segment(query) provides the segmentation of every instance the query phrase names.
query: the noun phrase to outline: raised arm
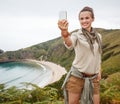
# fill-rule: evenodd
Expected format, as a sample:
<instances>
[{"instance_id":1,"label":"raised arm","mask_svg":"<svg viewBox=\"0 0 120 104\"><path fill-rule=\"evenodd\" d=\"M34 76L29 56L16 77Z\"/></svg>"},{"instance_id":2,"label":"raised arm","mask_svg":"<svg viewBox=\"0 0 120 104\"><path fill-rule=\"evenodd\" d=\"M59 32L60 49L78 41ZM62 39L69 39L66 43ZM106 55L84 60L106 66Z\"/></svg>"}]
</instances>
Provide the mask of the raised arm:
<instances>
[{"instance_id":1,"label":"raised arm","mask_svg":"<svg viewBox=\"0 0 120 104\"><path fill-rule=\"evenodd\" d=\"M67 46L71 46L72 44L72 40L71 42L70 36L68 30L68 24L67 20L59 20L58 22L58 26L61 31L61 36L62 34L63 39L65 42Z\"/></svg>"}]
</instances>

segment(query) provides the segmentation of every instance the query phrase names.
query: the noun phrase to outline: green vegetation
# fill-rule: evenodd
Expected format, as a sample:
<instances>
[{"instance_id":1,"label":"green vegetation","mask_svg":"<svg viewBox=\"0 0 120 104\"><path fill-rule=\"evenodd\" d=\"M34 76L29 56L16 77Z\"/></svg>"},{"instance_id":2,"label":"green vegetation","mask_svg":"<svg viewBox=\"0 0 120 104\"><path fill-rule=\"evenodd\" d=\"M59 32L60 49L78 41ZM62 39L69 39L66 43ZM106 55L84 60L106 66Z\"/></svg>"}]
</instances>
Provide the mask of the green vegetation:
<instances>
[{"instance_id":1,"label":"green vegetation","mask_svg":"<svg viewBox=\"0 0 120 104\"><path fill-rule=\"evenodd\" d=\"M29 83L25 83L26 86L30 86L30 84L33 88L33 90L21 89L18 90L17 88L13 86L13 87L6 89L5 88L3 84L0 85L0 104L2 103L3 104L62 104L59 102L63 102L62 100L60 101L61 100L58 101L59 96L58 95L58 90L52 87L47 87L41 88L35 85Z\"/></svg>"},{"instance_id":2,"label":"green vegetation","mask_svg":"<svg viewBox=\"0 0 120 104\"><path fill-rule=\"evenodd\" d=\"M113 30L109 30L98 28L97 31L99 31L102 35L102 39L103 43L102 47L103 51L102 60L102 72L101 89L100 93L101 97L101 104L120 104L120 78L119 80L120 72L120 30L118 29ZM28 59L45 60L55 62L56 64L60 64L61 66L65 67L67 71L70 69L74 56L74 51L70 51L68 50L64 47L62 39L60 37L43 43L42 43L23 49L21 49L17 51L1 52L0 57L0 62L13 61L24 59ZM44 88L40 88L35 85L27 83L27 85L31 85L35 88L33 90L21 89L18 90L16 87L8 88L10 89L5 89L5 87L2 83L0 86L0 103L3 104L63 104L63 93L61 89L61 86L65 77L64 75L59 81L47 86Z\"/></svg>"}]
</instances>

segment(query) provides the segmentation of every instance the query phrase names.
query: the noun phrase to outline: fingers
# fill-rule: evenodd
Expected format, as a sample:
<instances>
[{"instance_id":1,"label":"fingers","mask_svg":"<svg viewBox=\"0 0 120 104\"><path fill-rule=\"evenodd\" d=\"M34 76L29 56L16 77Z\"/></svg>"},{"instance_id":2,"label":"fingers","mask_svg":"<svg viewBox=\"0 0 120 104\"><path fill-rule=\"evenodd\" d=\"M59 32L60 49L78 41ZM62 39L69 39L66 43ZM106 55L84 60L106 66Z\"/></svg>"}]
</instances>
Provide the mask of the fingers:
<instances>
[{"instance_id":1,"label":"fingers","mask_svg":"<svg viewBox=\"0 0 120 104\"><path fill-rule=\"evenodd\" d=\"M67 20L59 20L58 23L58 27L62 30L67 30L68 28L68 24Z\"/></svg>"}]
</instances>

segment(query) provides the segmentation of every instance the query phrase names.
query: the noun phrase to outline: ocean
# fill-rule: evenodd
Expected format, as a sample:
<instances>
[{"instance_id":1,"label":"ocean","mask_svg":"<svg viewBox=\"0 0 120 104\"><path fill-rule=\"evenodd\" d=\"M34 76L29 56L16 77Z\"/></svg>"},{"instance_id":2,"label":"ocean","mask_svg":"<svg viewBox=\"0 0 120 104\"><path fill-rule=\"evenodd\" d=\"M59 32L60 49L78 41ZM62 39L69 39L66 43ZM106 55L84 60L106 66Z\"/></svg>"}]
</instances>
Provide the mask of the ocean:
<instances>
[{"instance_id":1,"label":"ocean","mask_svg":"<svg viewBox=\"0 0 120 104\"><path fill-rule=\"evenodd\" d=\"M43 87L49 83L51 79L52 75L52 71L46 67L34 62L30 62L25 61L21 62L14 62L0 63L0 84L5 84L5 87L8 88L14 86L16 86L18 88L25 88L25 84L24 84L25 82L35 84L41 87Z\"/></svg>"}]
</instances>

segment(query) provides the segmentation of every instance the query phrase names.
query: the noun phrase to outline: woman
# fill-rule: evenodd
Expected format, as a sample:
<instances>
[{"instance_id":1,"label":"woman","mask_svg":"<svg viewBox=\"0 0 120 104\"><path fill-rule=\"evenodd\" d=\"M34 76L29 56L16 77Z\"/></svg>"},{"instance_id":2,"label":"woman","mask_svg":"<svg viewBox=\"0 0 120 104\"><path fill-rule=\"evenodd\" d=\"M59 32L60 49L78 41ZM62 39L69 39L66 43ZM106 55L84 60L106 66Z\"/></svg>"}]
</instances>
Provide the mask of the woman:
<instances>
[{"instance_id":1,"label":"woman","mask_svg":"<svg viewBox=\"0 0 120 104\"><path fill-rule=\"evenodd\" d=\"M61 34L63 38L65 45L68 49L74 49L75 51L75 56L71 69L66 78L63 87L64 85L65 90L67 93L67 99L66 104L80 104L81 101L81 104L99 104L99 82L101 78L101 72L100 74L101 64L101 35L95 31L95 30L92 26L92 24L94 20L94 13L92 8L90 7L84 7L80 12L78 18L79 16L79 19L81 27L78 31L71 34L68 32L68 21L66 20L59 20L58 22L58 26L61 31Z\"/></svg>"}]
</instances>

